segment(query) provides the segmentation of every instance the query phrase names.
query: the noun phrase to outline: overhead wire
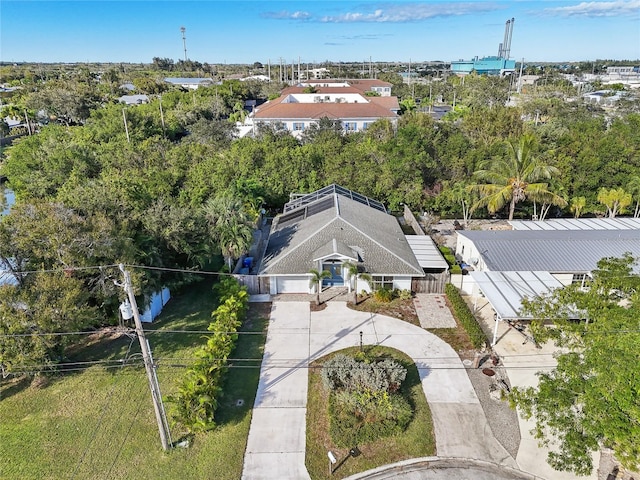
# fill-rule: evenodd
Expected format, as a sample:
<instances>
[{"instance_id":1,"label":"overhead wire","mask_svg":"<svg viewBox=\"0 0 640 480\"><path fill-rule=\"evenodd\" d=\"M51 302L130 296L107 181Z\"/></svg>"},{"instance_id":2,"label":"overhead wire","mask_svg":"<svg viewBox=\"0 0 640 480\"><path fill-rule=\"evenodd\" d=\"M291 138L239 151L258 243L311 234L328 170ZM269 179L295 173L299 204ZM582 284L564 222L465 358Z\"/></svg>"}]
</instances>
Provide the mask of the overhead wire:
<instances>
[{"instance_id":1,"label":"overhead wire","mask_svg":"<svg viewBox=\"0 0 640 480\"><path fill-rule=\"evenodd\" d=\"M108 407L112 404L112 400L117 384L117 377L114 377L113 383L104 403L95 428L91 437L71 476L71 480L75 478L89 451L98 434L105 419ZM125 366L135 338L132 337L124 356L121 360L121 369ZM75 362L78 363L96 363L94 362Z\"/></svg>"}]
</instances>

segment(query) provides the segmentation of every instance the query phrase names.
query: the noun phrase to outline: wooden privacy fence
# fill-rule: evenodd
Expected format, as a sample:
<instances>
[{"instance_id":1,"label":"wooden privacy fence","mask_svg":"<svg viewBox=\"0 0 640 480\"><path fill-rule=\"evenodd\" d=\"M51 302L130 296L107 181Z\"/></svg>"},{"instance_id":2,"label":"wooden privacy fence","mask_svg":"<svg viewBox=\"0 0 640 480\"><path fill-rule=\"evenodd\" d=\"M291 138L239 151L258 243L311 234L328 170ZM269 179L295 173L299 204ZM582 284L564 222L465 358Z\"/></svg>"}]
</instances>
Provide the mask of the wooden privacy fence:
<instances>
[{"instance_id":1,"label":"wooden privacy fence","mask_svg":"<svg viewBox=\"0 0 640 480\"><path fill-rule=\"evenodd\" d=\"M412 291L416 293L444 293L445 286L449 279L449 272L443 272L441 273L426 273L424 278L412 278Z\"/></svg>"},{"instance_id":2,"label":"wooden privacy fence","mask_svg":"<svg viewBox=\"0 0 640 480\"><path fill-rule=\"evenodd\" d=\"M265 276L251 275L246 275L234 274L233 276L241 285L246 286L249 294L270 294L270 281L269 277Z\"/></svg>"}]
</instances>

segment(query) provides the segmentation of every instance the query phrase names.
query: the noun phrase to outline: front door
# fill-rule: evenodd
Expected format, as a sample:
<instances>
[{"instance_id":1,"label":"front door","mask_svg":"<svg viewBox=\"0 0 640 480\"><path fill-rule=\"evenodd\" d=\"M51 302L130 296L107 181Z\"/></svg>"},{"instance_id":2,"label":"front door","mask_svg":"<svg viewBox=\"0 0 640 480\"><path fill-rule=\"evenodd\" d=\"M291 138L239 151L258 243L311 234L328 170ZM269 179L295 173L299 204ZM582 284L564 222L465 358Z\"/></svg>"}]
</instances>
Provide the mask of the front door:
<instances>
[{"instance_id":1,"label":"front door","mask_svg":"<svg viewBox=\"0 0 640 480\"><path fill-rule=\"evenodd\" d=\"M323 286L344 286L344 279L342 275L342 264L337 262L333 263L327 263L323 263L323 270L328 271L331 275L331 277L323 279Z\"/></svg>"}]
</instances>

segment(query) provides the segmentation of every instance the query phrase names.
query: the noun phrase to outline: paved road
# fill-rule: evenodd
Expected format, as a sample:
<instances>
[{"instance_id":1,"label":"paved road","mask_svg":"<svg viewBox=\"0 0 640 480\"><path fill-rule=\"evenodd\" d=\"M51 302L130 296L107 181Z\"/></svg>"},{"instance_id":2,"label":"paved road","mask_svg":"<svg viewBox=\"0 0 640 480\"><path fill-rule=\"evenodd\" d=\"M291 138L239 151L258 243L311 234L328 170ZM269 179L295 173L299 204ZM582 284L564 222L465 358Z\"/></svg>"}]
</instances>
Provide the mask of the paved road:
<instances>
[{"instance_id":1,"label":"paved road","mask_svg":"<svg viewBox=\"0 0 640 480\"><path fill-rule=\"evenodd\" d=\"M304 465L307 385L307 366L309 362L336 350L359 345L361 331L363 343L389 346L405 352L414 360L419 371L423 389L432 412L438 456L479 459L516 468L515 461L493 436L471 383L458 356L450 346L434 335L420 328L396 319L349 309L344 302L330 302L323 311L309 313L309 302L273 302L260 380L249 434L242 478L247 480L278 479L304 480L310 478Z\"/></svg>"},{"instance_id":2,"label":"paved road","mask_svg":"<svg viewBox=\"0 0 640 480\"><path fill-rule=\"evenodd\" d=\"M343 480L384 480L388 479L401 480L530 480L544 480L533 475L501 465L475 460L451 458L428 457L421 459L414 459L364 472L346 478Z\"/></svg>"}]
</instances>

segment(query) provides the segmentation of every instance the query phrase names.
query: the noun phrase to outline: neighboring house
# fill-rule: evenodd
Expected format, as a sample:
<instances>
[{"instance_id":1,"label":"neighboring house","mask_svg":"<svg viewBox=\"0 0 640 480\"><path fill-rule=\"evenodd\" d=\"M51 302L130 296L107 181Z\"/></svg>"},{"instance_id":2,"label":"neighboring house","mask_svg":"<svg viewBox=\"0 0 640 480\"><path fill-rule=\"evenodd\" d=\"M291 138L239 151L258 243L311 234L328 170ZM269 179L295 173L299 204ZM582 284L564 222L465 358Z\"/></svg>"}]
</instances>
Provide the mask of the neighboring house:
<instances>
[{"instance_id":1,"label":"neighboring house","mask_svg":"<svg viewBox=\"0 0 640 480\"><path fill-rule=\"evenodd\" d=\"M215 84L215 81L211 78L182 78L178 77L174 78L170 77L163 80L168 83L187 89L195 90L200 87L205 87L210 86Z\"/></svg>"},{"instance_id":2,"label":"neighboring house","mask_svg":"<svg viewBox=\"0 0 640 480\"><path fill-rule=\"evenodd\" d=\"M585 94L581 97L590 103L594 103L598 104L609 105L613 104L619 100L620 100L621 96L620 92L615 92L611 90L599 90L601 91L596 91Z\"/></svg>"},{"instance_id":3,"label":"neighboring house","mask_svg":"<svg viewBox=\"0 0 640 480\"><path fill-rule=\"evenodd\" d=\"M118 98L119 103L124 103L128 105L136 105L149 103L149 97L145 94L137 94L133 95L124 95Z\"/></svg>"},{"instance_id":4,"label":"neighboring house","mask_svg":"<svg viewBox=\"0 0 640 480\"><path fill-rule=\"evenodd\" d=\"M329 79L318 80L316 79L298 83L297 87L306 87L327 88L331 87L338 88L351 88L363 94L369 92L373 92L385 97L390 97L393 84L381 80L373 79L347 79L343 80Z\"/></svg>"},{"instance_id":5,"label":"neighboring house","mask_svg":"<svg viewBox=\"0 0 640 480\"><path fill-rule=\"evenodd\" d=\"M597 266L598 261L605 257L620 257L628 251L635 257L640 257L640 229L617 229L615 230L522 230L500 231L458 231L456 255L461 261L480 271L547 271L563 285L584 281Z\"/></svg>"},{"instance_id":6,"label":"neighboring house","mask_svg":"<svg viewBox=\"0 0 640 480\"><path fill-rule=\"evenodd\" d=\"M268 102L258 107L250 117L250 122L254 125L262 123L268 124L273 123L283 124L294 136L299 136L309 127L324 117L341 121L345 132L354 132L366 130L370 124L381 118L385 118L396 124L400 108L397 97L385 96L365 96L362 88L379 88L369 84L357 87L343 83L338 86L334 83L330 87L323 84L313 84L314 93L305 93L305 84L285 89L279 98Z\"/></svg>"},{"instance_id":7,"label":"neighboring house","mask_svg":"<svg viewBox=\"0 0 640 480\"><path fill-rule=\"evenodd\" d=\"M513 231L458 231L456 257L471 267L467 279L463 276L459 286L464 293L474 296L477 302L481 295L488 301L495 313L496 320L515 322L532 319L521 311L523 299L545 294L553 290L574 283L584 286L603 257L620 257L626 253L640 258L640 219L615 219L567 219L531 222L523 221L512 221ZM498 322L495 322L492 345L498 341ZM640 266L636 266L635 273L640 275ZM525 340L531 339L525 334Z\"/></svg>"},{"instance_id":8,"label":"neighboring house","mask_svg":"<svg viewBox=\"0 0 640 480\"><path fill-rule=\"evenodd\" d=\"M414 254L396 218L388 214L384 205L379 202L337 185L332 185L312 193L295 198L285 205L283 213L274 219L263 257L258 268L259 275L269 277L270 294L287 293L312 293L309 273L311 269L324 270L331 272L331 277L324 281L325 286L347 286L344 264L348 262L357 264L361 270L372 276L371 286L363 281L358 281L358 290L367 290L383 288L411 289L412 279L425 277L424 270Z\"/></svg>"}]
</instances>

